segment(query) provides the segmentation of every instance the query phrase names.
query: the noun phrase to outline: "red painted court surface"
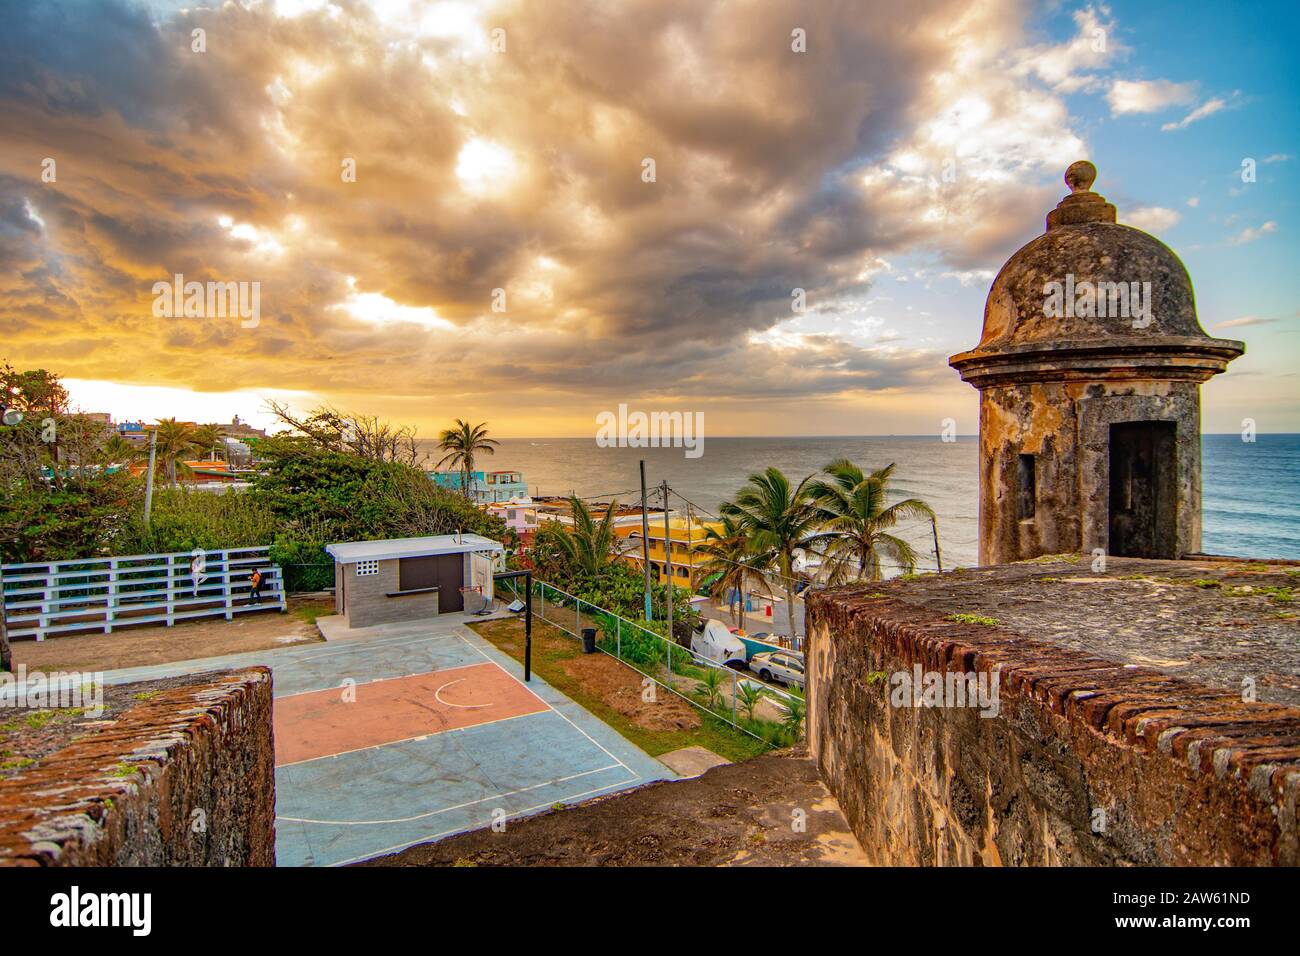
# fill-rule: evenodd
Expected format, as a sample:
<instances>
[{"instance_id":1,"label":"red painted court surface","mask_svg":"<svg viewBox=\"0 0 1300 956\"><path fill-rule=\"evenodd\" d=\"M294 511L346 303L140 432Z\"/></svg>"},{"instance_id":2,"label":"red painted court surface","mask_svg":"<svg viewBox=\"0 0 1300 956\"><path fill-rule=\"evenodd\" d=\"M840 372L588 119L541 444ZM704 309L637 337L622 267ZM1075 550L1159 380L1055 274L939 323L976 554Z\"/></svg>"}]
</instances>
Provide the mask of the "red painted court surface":
<instances>
[{"instance_id":1,"label":"red painted court surface","mask_svg":"<svg viewBox=\"0 0 1300 956\"><path fill-rule=\"evenodd\" d=\"M274 651L276 765L276 852L279 865L342 865L506 820L672 776L670 771L537 676L525 685L521 666L463 624L452 620L399 626L373 638Z\"/></svg>"},{"instance_id":2,"label":"red painted court surface","mask_svg":"<svg viewBox=\"0 0 1300 956\"><path fill-rule=\"evenodd\" d=\"M365 749L551 710L549 705L495 663L485 662L407 676L281 697L275 700L274 717L276 761L277 767Z\"/></svg>"}]
</instances>

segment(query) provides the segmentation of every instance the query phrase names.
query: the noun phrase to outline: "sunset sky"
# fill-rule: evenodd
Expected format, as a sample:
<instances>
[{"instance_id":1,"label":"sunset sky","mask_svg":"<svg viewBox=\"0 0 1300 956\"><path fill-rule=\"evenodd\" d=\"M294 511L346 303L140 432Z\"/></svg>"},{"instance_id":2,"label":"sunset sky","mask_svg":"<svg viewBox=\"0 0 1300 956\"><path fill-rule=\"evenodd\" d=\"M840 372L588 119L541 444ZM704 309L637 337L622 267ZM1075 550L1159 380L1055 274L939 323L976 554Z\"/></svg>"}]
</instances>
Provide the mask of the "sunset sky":
<instances>
[{"instance_id":1,"label":"sunset sky","mask_svg":"<svg viewBox=\"0 0 1300 956\"><path fill-rule=\"evenodd\" d=\"M457 417L488 421L497 436L594 435L597 412L618 407L704 412L710 435L932 434L951 416L964 434L976 431L977 393L946 366L948 356L976 345L988 284L1010 253L1043 230L1044 215L1067 191L1060 177L1071 160L1089 157L1101 170L1096 185L1126 222L1154 233L1180 253L1194 280L1201 323L1211 335L1246 340L1248 353L1203 390L1206 431L1237 431L1248 416L1264 431L1300 432L1300 76L1296 3L852 2L292 0L195 5L149 0L0 0L0 360L60 372L82 409L132 417L265 422L264 398L368 412L432 431ZM188 280L260 282L260 324L244 329L237 318L155 317L153 285L179 272ZM791 312L793 288L807 290L807 312ZM792 30L806 31L806 52L792 51ZM655 160L655 182L642 181L645 159Z\"/></svg>"}]
</instances>

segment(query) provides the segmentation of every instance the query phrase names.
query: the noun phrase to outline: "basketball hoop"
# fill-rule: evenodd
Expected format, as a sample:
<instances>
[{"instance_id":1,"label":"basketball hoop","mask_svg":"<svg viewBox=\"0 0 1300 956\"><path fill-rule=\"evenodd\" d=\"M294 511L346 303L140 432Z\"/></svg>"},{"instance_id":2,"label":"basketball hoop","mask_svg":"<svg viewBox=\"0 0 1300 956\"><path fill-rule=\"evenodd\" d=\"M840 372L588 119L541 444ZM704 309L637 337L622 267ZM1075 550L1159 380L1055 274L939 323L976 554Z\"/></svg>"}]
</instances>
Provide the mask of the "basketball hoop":
<instances>
[{"instance_id":1,"label":"basketball hoop","mask_svg":"<svg viewBox=\"0 0 1300 956\"><path fill-rule=\"evenodd\" d=\"M462 596L463 604L465 600L464 595L470 592L477 593L481 599L481 606L476 610L469 612L477 616L485 615L491 613L491 608L492 600L483 594L483 588L481 585L461 586L459 590Z\"/></svg>"}]
</instances>

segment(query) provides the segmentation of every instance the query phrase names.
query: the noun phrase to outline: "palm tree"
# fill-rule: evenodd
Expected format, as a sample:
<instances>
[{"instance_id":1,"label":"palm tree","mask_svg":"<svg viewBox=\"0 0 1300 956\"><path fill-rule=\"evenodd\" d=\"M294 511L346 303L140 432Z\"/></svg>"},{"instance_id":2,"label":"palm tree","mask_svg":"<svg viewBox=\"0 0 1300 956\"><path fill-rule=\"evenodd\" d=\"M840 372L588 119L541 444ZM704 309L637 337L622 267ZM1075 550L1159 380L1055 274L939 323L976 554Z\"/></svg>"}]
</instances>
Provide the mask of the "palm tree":
<instances>
[{"instance_id":1,"label":"palm tree","mask_svg":"<svg viewBox=\"0 0 1300 956\"><path fill-rule=\"evenodd\" d=\"M221 425L213 423L198 425L193 431L193 441L196 448L203 454L208 456L207 461L215 460L215 451L221 447L224 431Z\"/></svg>"},{"instance_id":2,"label":"palm tree","mask_svg":"<svg viewBox=\"0 0 1300 956\"><path fill-rule=\"evenodd\" d=\"M745 595L753 583L762 579L761 567L762 555L757 556L751 551L749 538L735 518L723 515L721 530L707 526L705 540L694 547L694 552L706 556L699 573L706 578L716 576L710 588L710 595L717 600L728 597L733 622L743 629L745 625ZM733 594L739 594L739 600L730 600Z\"/></svg>"},{"instance_id":3,"label":"palm tree","mask_svg":"<svg viewBox=\"0 0 1300 956\"><path fill-rule=\"evenodd\" d=\"M744 680L739 685L737 692L737 701L749 720L754 720L756 707L767 694L766 689L748 680Z\"/></svg>"},{"instance_id":4,"label":"palm tree","mask_svg":"<svg viewBox=\"0 0 1300 956\"><path fill-rule=\"evenodd\" d=\"M750 475L747 485L740 490L732 502L724 502L720 508L721 515L732 517L748 536L755 566L762 569L765 577L780 577L786 597L792 638L797 636L795 616L794 562L796 552L807 548L817 529L817 514L809 501L807 486L811 476L793 487L788 478L776 467L768 467L763 473Z\"/></svg>"},{"instance_id":5,"label":"palm tree","mask_svg":"<svg viewBox=\"0 0 1300 956\"><path fill-rule=\"evenodd\" d=\"M921 499L911 498L886 506L889 481L895 467L894 463L868 474L846 459L838 459L823 469L828 478L816 480L809 489L822 529L813 541L820 546L828 562L830 583L839 583L852 578L880 581L882 554L910 573L915 569L916 554L908 542L888 532L903 518L934 518L933 509Z\"/></svg>"},{"instance_id":6,"label":"palm tree","mask_svg":"<svg viewBox=\"0 0 1300 956\"><path fill-rule=\"evenodd\" d=\"M494 454L498 442L488 437L486 422L471 426L468 422L457 419L453 428L445 429L439 434L439 449L447 453L434 467L441 468L446 465L456 468L462 476L462 488L466 497L470 498L470 479L474 470L475 456L478 452Z\"/></svg>"},{"instance_id":7,"label":"palm tree","mask_svg":"<svg viewBox=\"0 0 1300 956\"><path fill-rule=\"evenodd\" d=\"M121 465L137 460L140 456L140 450L138 446L125 438L121 434L114 432L103 443L99 449L99 456L104 464L115 465Z\"/></svg>"},{"instance_id":8,"label":"palm tree","mask_svg":"<svg viewBox=\"0 0 1300 956\"><path fill-rule=\"evenodd\" d=\"M807 711L807 705L802 688L792 685L787 687L787 698L782 702L785 709L785 714L781 721L782 725L789 731L797 742L802 733L804 721Z\"/></svg>"},{"instance_id":9,"label":"palm tree","mask_svg":"<svg viewBox=\"0 0 1300 956\"><path fill-rule=\"evenodd\" d=\"M195 443L195 429L189 423L179 422L174 418L157 419L156 432L156 463L163 468L169 482L174 488L177 484L178 470L184 472L189 470L185 463L185 459L197 450Z\"/></svg>"},{"instance_id":10,"label":"palm tree","mask_svg":"<svg viewBox=\"0 0 1300 956\"><path fill-rule=\"evenodd\" d=\"M602 519L597 522L584 502L574 496L570 501L574 524L556 539L564 557L571 566L592 577L597 577L604 573L614 558L618 539L613 526L613 520L617 507L617 501L612 501Z\"/></svg>"},{"instance_id":11,"label":"palm tree","mask_svg":"<svg viewBox=\"0 0 1300 956\"><path fill-rule=\"evenodd\" d=\"M719 668L710 666L705 668L704 675L697 690L698 695L706 710L717 712L721 710L723 701L723 675Z\"/></svg>"}]
</instances>

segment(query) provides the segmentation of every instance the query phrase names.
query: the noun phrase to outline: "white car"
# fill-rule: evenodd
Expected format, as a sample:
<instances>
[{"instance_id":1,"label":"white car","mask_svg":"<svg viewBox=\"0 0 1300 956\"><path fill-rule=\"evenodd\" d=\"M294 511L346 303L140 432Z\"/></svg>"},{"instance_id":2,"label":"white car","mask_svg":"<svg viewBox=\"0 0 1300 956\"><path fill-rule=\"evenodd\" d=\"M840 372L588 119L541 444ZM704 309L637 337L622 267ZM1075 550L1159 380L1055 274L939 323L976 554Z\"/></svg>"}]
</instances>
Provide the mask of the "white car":
<instances>
[{"instance_id":1,"label":"white car","mask_svg":"<svg viewBox=\"0 0 1300 956\"><path fill-rule=\"evenodd\" d=\"M805 681L803 655L798 653L782 651L756 653L748 663L749 669L765 681L777 681L788 686L804 687Z\"/></svg>"}]
</instances>

